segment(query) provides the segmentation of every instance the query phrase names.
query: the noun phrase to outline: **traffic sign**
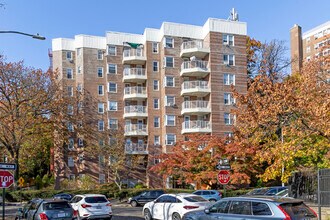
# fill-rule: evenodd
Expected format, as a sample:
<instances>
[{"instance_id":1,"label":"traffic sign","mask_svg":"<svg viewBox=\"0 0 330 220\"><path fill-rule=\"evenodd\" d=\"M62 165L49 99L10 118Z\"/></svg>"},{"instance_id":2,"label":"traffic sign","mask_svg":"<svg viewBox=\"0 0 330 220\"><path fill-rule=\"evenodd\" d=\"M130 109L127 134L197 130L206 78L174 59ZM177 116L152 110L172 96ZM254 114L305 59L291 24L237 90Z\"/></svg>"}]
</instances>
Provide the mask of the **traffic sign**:
<instances>
[{"instance_id":1,"label":"traffic sign","mask_svg":"<svg viewBox=\"0 0 330 220\"><path fill-rule=\"evenodd\" d=\"M18 181L20 187L23 187L24 185L24 180L21 176Z\"/></svg>"},{"instance_id":2,"label":"traffic sign","mask_svg":"<svg viewBox=\"0 0 330 220\"><path fill-rule=\"evenodd\" d=\"M223 165L217 164L216 169L221 170L230 170L231 168L231 166L229 165Z\"/></svg>"},{"instance_id":3,"label":"traffic sign","mask_svg":"<svg viewBox=\"0 0 330 220\"><path fill-rule=\"evenodd\" d=\"M13 174L8 171L4 170L0 170L0 188L7 188L11 186L14 182L14 178Z\"/></svg>"},{"instance_id":4,"label":"traffic sign","mask_svg":"<svg viewBox=\"0 0 330 220\"><path fill-rule=\"evenodd\" d=\"M16 170L16 164L6 163L0 163L0 169L7 170Z\"/></svg>"},{"instance_id":5,"label":"traffic sign","mask_svg":"<svg viewBox=\"0 0 330 220\"><path fill-rule=\"evenodd\" d=\"M230 181L230 174L228 170L220 170L217 176L218 180L220 183L220 184L224 185L229 183L228 182Z\"/></svg>"}]
</instances>

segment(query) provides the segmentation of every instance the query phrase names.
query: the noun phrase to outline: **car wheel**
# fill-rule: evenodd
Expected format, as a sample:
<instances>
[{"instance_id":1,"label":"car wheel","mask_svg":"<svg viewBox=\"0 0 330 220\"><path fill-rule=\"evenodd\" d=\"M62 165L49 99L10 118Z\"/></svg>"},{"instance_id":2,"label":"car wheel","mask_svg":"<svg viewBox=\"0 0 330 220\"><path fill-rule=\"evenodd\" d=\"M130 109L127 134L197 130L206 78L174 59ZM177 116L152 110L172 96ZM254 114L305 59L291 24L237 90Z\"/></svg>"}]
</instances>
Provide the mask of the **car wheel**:
<instances>
[{"instance_id":1,"label":"car wheel","mask_svg":"<svg viewBox=\"0 0 330 220\"><path fill-rule=\"evenodd\" d=\"M137 207L138 204L137 201L134 200L130 202L131 206L133 207Z\"/></svg>"},{"instance_id":2,"label":"car wheel","mask_svg":"<svg viewBox=\"0 0 330 220\"><path fill-rule=\"evenodd\" d=\"M208 201L212 202L216 202L216 200L215 199L211 199Z\"/></svg>"},{"instance_id":3,"label":"car wheel","mask_svg":"<svg viewBox=\"0 0 330 220\"><path fill-rule=\"evenodd\" d=\"M180 214L176 213L173 213L172 218L172 220L181 220Z\"/></svg>"},{"instance_id":4,"label":"car wheel","mask_svg":"<svg viewBox=\"0 0 330 220\"><path fill-rule=\"evenodd\" d=\"M147 220L152 220L152 216L149 210L150 209L145 209L144 212L144 219Z\"/></svg>"}]
</instances>

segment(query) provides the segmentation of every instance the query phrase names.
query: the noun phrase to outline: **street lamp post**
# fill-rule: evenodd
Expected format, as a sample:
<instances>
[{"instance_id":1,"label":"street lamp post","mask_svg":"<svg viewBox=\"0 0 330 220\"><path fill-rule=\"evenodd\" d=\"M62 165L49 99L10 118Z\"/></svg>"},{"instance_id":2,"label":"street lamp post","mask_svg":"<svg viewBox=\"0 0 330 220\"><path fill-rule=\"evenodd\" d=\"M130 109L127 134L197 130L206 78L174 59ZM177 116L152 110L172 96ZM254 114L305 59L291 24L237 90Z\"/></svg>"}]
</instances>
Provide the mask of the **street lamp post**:
<instances>
[{"instance_id":1,"label":"street lamp post","mask_svg":"<svg viewBox=\"0 0 330 220\"><path fill-rule=\"evenodd\" d=\"M0 31L0 34L3 33L19 34L22 35L29 36L35 39L41 40L45 40L46 38L42 36L38 35L40 34L33 35L35 34L30 34L22 32L16 31Z\"/></svg>"}]
</instances>

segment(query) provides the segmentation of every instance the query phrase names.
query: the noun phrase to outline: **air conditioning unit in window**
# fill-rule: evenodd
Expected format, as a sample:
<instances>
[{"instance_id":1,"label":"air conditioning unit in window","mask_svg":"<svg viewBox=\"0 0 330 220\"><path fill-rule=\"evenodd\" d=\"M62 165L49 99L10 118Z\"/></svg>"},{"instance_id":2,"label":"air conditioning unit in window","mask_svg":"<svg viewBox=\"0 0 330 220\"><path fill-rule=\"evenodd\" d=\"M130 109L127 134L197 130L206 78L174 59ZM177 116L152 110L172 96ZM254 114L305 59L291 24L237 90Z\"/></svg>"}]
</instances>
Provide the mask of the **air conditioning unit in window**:
<instances>
[{"instance_id":1,"label":"air conditioning unit in window","mask_svg":"<svg viewBox=\"0 0 330 220\"><path fill-rule=\"evenodd\" d=\"M175 108L178 106L174 103L169 103L169 106Z\"/></svg>"},{"instance_id":2,"label":"air conditioning unit in window","mask_svg":"<svg viewBox=\"0 0 330 220\"><path fill-rule=\"evenodd\" d=\"M72 59L69 60L70 63L74 63L74 60Z\"/></svg>"}]
</instances>

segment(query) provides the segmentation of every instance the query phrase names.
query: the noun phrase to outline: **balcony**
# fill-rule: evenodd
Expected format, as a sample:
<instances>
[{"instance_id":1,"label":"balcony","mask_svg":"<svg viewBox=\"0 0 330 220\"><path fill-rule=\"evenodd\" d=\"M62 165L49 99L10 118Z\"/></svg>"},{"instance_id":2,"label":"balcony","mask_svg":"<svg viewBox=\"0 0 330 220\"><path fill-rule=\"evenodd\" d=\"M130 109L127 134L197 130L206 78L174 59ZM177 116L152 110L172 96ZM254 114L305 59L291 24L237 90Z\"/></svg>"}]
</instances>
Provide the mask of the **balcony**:
<instances>
[{"instance_id":1,"label":"balcony","mask_svg":"<svg viewBox=\"0 0 330 220\"><path fill-rule=\"evenodd\" d=\"M124 49L123 56L123 64L129 64L129 65L133 64L138 65L142 65L146 63L146 56L145 58L143 49L139 48L135 49Z\"/></svg>"},{"instance_id":2,"label":"balcony","mask_svg":"<svg viewBox=\"0 0 330 220\"><path fill-rule=\"evenodd\" d=\"M210 53L210 49L209 44L204 42L200 40L192 40L194 41L183 42L181 46L181 50L180 55L182 57L191 57L195 56L195 57L203 59L206 55Z\"/></svg>"},{"instance_id":3,"label":"balcony","mask_svg":"<svg viewBox=\"0 0 330 220\"><path fill-rule=\"evenodd\" d=\"M136 143L132 143L130 144L126 144L125 147L125 153L128 154L148 154L147 145L148 144L140 144Z\"/></svg>"},{"instance_id":4,"label":"balcony","mask_svg":"<svg viewBox=\"0 0 330 220\"><path fill-rule=\"evenodd\" d=\"M195 120L197 121L186 121L182 123L182 129L181 133L183 134L190 133L210 133L212 132L211 125L209 121Z\"/></svg>"},{"instance_id":5,"label":"balcony","mask_svg":"<svg viewBox=\"0 0 330 220\"><path fill-rule=\"evenodd\" d=\"M182 107L181 114L184 115L202 115L206 114L211 113L211 109L208 101L196 100L194 101L185 101L182 103Z\"/></svg>"},{"instance_id":6,"label":"balcony","mask_svg":"<svg viewBox=\"0 0 330 220\"><path fill-rule=\"evenodd\" d=\"M147 115L148 117L147 110L146 106L137 105L133 105L131 106L125 106L124 111L124 118L136 118L147 117Z\"/></svg>"},{"instance_id":7,"label":"balcony","mask_svg":"<svg viewBox=\"0 0 330 220\"><path fill-rule=\"evenodd\" d=\"M125 125L125 131L124 135L127 136L146 136L148 135L147 130L147 125L143 124L129 124Z\"/></svg>"},{"instance_id":8,"label":"balcony","mask_svg":"<svg viewBox=\"0 0 330 220\"><path fill-rule=\"evenodd\" d=\"M209 94L210 94L211 90L209 86L207 81L186 81L182 83L181 90L181 96L196 96L203 97Z\"/></svg>"},{"instance_id":9,"label":"balcony","mask_svg":"<svg viewBox=\"0 0 330 220\"><path fill-rule=\"evenodd\" d=\"M123 82L129 82L127 83L134 82L141 83L146 81L147 79L146 73L144 68L125 68L123 74Z\"/></svg>"},{"instance_id":10,"label":"balcony","mask_svg":"<svg viewBox=\"0 0 330 220\"><path fill-rule=\"evenodd\" d=\"M124 92L124 99L129 100L144 99L148 98L147 97L146 87L139 86L136 86L132 87L125 87Z\"/></svg>"},{"instance_id":11,"label":"balcony","mask_svg":"<svg viewBox=\"0 0 330 220\"><path fill-rule=\"evenodd\" d=\"M210 70L208 67L208 62L206 61L199 60L196 60L192 61L186 61L182 63L181 67L180 76L185 77L185 76L190 77L203 77L207 76L210 72Z\"/></svg>"}]
</instances>

